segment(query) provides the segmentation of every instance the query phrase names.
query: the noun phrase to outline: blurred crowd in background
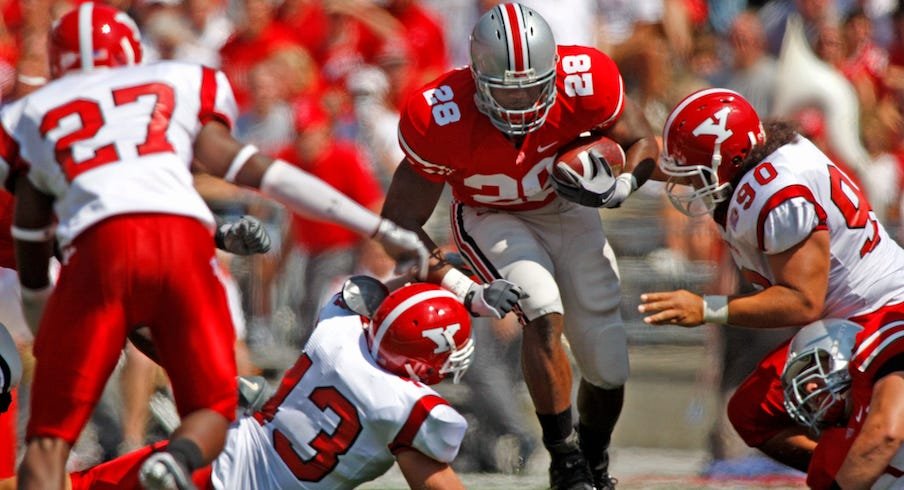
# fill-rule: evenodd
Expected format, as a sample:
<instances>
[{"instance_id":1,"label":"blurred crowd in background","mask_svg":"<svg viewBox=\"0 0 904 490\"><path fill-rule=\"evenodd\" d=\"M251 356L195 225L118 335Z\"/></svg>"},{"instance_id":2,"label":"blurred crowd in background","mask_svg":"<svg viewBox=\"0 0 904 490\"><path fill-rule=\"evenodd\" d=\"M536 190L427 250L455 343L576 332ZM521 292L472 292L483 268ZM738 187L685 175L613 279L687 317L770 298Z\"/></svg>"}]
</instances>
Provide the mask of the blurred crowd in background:
<instances>
[{"instance_id":1,"label":"blurred crowd in background","mask_svg":"<svg viewBox=\"0 0 904 490\"><path fill-rule=\"evenodd\" d=\"M742 93L761 114L796 121L801 131L859 179L882 223L901 240L904 173L904 2L892 0L520 0L548 20L559 44L594 45L611 56L619 65L629 95L641 104L653 126L660 129L670 108L691 91L708 86L726 87ZM403 157L396 138L400 106L418 87L448 69L468 64L468 36L479 15L499 2L491 0L114 0L109 3L128 12L140 23L147 59L172 59L203 63L226 71L241 109L234 130L238 138L316 175L369 208L378 211L393 172ZM392 274L393 262L375 245L339 227L296 216L255 193L199 176L196 182L214 212L226 218L249 214L265 222L275 245L269 254L251 257L220 256L231 272L234 315L240 335L239 366L242 373L277 377L295 359L321 304L350 274L363 273L386 279ZM632 343L703 343L716 360L710 382L727 396L765 352L794 332L751 333L726 327L685 330L645 327L636 312L639 293L685 284L720 295L744 289L709 219L691 220L675 212L651 182L619 210L602 210L602 219L621 263L625 317ZM518 361L519 327L513 317L477 326L478 359L464 380L468 391L453 398L472 419L472 434L459 464L471 471L515 471L539 443L514 399L523 398ZM94 429L76 451L71 467L82 467L144 444L166 430L168 412L157 391L166 389L152 362L129 350L109 403L99 408ZM13 98L16 85L47 74L36 53L47 46L41 37L52 19L71 5L64 0L0 0L0 92ZM736 454L726 423L714 427L711 449L714 462ZM430 222L429 235L448 244L446 208L441 205ZM514 463L503 460L495 449L501 437L511 445ZM798 30L797 46L791 40L791 26Z\"/></svg>"}]
</instances>

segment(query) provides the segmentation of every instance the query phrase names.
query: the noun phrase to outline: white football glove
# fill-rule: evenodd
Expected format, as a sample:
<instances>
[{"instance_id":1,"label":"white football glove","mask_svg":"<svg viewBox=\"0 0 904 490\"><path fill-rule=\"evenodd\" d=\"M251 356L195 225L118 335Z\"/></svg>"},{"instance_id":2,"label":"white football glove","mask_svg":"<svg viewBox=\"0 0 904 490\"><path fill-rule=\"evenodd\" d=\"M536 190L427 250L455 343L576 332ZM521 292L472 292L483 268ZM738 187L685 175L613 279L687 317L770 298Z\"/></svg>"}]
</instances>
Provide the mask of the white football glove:
<instances>
[{"instance_id":1,"label":"white football glove","mask_svg":"<svg viewBox=\"0 0 904 490\"><path fill-rule=\"evenodd\" d=\"M590 177L584 177L562 162L557 163L557 172L552 172L552 179L556 192L563 198L581 205L592 207L617 208L637 187L636 179L631 172L626 172L615 178L610 167L603 157L593 150L589 150L588 155L593 170Z\"/></svg>"},{"instance_id":2,"label":"white football glove","mask_svg":"<svg viewBox=\"0 0 904 490\"><path fill-rule=\"evenodd\" d=\"M497 279L488 284L473 283L466 294L463 303L472 316L487 316L501 319L514 308L520 298L525 297L523 290L511 282L503 279Z\"/></svg>"},{"instance_id":3,"label":"white football glove","mask_svg":"<svg viewBox=\"0 0 904 490\"><path fill-rule=\"evenodd\" d=\"M254 217L246 215L234 222L221 224L217 227L214 238L217 248L238 255L249 255L269 252L271 244L270 238L261 222Z\"/></svg>"},{"instance_id":4,"label":"white football glove","mask_svg":"<svg viewBox=\"0 0 904 490\"><path fill-rule=\"evenodd\" d=\"M420 280L426 280L428 269L429 252L423 243L415 232L400 227L391 221L382 218L373 238L381 244L388 254L397 261L396 274L402 274L413 271Z\"/></svg>"}]
</instances>

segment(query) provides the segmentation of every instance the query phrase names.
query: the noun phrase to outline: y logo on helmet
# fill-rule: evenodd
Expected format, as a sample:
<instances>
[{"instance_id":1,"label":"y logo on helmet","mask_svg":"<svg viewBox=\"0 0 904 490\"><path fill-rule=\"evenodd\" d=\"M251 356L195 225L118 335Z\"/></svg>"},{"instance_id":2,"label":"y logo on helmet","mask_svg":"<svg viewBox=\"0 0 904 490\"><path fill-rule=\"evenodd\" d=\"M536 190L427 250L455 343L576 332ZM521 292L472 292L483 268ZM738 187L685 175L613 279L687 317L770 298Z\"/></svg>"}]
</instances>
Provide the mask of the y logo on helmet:
<instances>
[{"instance_id":1,"label":"y logo on helmet","mask_svg":"<svg viewBox=\"0 0 904 490\"><path fill-rule=\"evenodd\" d=\"M453 339L455 334L459 331L461 327L460 324L456 323L445 327L440 327L431 329L427 329L422 332L422 336L428 338L434 342L437 347L434 351L435 354L445 352L450 350L452 346L447 339ZM446 334L448 331L448 337Z\"/></svg>"},{"instance_id":2,"label":"y logo on helmet","mask_svg":"<svg viewBox=\"0 0 904 490\"><path fill-rule=\"evenodd\" d=\"M715 144L720 144L733 135L733 131L727 128L727 116L731 111L731 107L724 107L715 113L714 117L708 118L693 130L693 136L707 135L716 136Z\"/></svg>"}]
</instances>

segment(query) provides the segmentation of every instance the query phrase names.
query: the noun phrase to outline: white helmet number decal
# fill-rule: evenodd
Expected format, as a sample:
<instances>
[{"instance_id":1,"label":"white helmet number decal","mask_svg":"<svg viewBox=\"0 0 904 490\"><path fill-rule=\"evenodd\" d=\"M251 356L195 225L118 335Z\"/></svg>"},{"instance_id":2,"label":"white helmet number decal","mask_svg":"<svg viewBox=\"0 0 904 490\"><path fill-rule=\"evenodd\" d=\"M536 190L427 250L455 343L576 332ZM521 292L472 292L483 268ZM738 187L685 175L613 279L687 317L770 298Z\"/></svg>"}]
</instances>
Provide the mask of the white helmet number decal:
<instances>
[{"instance_id":1,"label":"white helmet number decal","mask_svg":"<svg viewBox=\"0 0 904 490\"><path fill-rule=\"evenodd\" d=\"M733 135L733 131L727 128L727 116L731 111L731 107L725 107L714 114L715 122L712 117L705 120L693 130L693 136L708 135L716 136L715 144L720 144Z\"/></svg>"},{"instance_id":2,"label":"white helmet number decal","mask_svg":"<svg viewBox=\"0 0 904 490\"><path fill-rule=\"evenodd\" d=\"M422 336L430 339L438 346L433 352L437 354L451 350L452 344L451 345L449 339L453 339L454 336L461 328L460 324L456 323L448 326L423 330Z\"/></svg>"}]
</instances>

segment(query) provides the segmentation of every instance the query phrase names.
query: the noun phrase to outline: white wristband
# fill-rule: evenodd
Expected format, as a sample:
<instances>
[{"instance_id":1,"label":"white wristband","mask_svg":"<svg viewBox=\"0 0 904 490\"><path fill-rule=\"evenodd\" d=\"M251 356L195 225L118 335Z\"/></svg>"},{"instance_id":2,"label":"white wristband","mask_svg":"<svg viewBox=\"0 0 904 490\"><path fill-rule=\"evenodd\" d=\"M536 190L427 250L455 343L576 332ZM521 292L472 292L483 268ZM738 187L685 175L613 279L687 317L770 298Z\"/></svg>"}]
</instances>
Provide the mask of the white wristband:
<instances>
[{"instance_id":1,"label":"white wristband","mask_svg":"<svg viewBox=\"0 0 904 490\"><path fill-rule=\"evenodd\" d=\"M444 275L441 281L441 287L453 293L463 302L467 293L475 282L458 270L454 268L452 268Z\"/></svg>"},{"instance_id":2,"label":"white wristband","mask_svg":"<svg viewBox=\"0 0 904 490\"><path fill-rule=\"evenodd\" d=\"M19 73L17 76L18 81L22 84L35 87L39 87L48 84L48 78L41 76L31 76Z\"/></svg>"},{"instance_id":3,"label":"white wristband","mask_svg":"<svg viewBox=\"0 0 904 490\"><path fill-rule=\"evenodd\" d=\"M51 225L46 227L38 229L28 229L15 226L11 226L10 230L12 237L19 241L30 242L46 242L53 238L55 231L55 225Z\"/></svg>"},{"instance_id":4,"label":"white wristband","mask_svg":"<svg viewBox=\"0 0 904 490\"><path fill-rule=\"evenodd\" d=\"M638 186L637 180L633 173L629 172L624 172L616 178L619 180L625 180L629 184L630 192L632 193L637 190Z\"/></svg>"},{"instance_id":5,"label":"white wristband","mask_svg":"<svg viewBox=\"0 0 904 490\"><path fill-rule=\"evenodd\" d=\"M703 295L703 319L705 323L723 324L727 324L729 315L728 306L728 297L723 295Z\"/></svg>"},{"instance_id":6,"label":"white wristband","mask_svg":"<svg viewBox=\"0 0 904 490\"><path fill-rule=\"evenodd\" d=\"M251 157L258 153L258 149L255 145L248 144L238 151L234 157L226 173L224 174L223 179L228 182L232 183L240 171Z\"/></svg>"}]
</instances>

